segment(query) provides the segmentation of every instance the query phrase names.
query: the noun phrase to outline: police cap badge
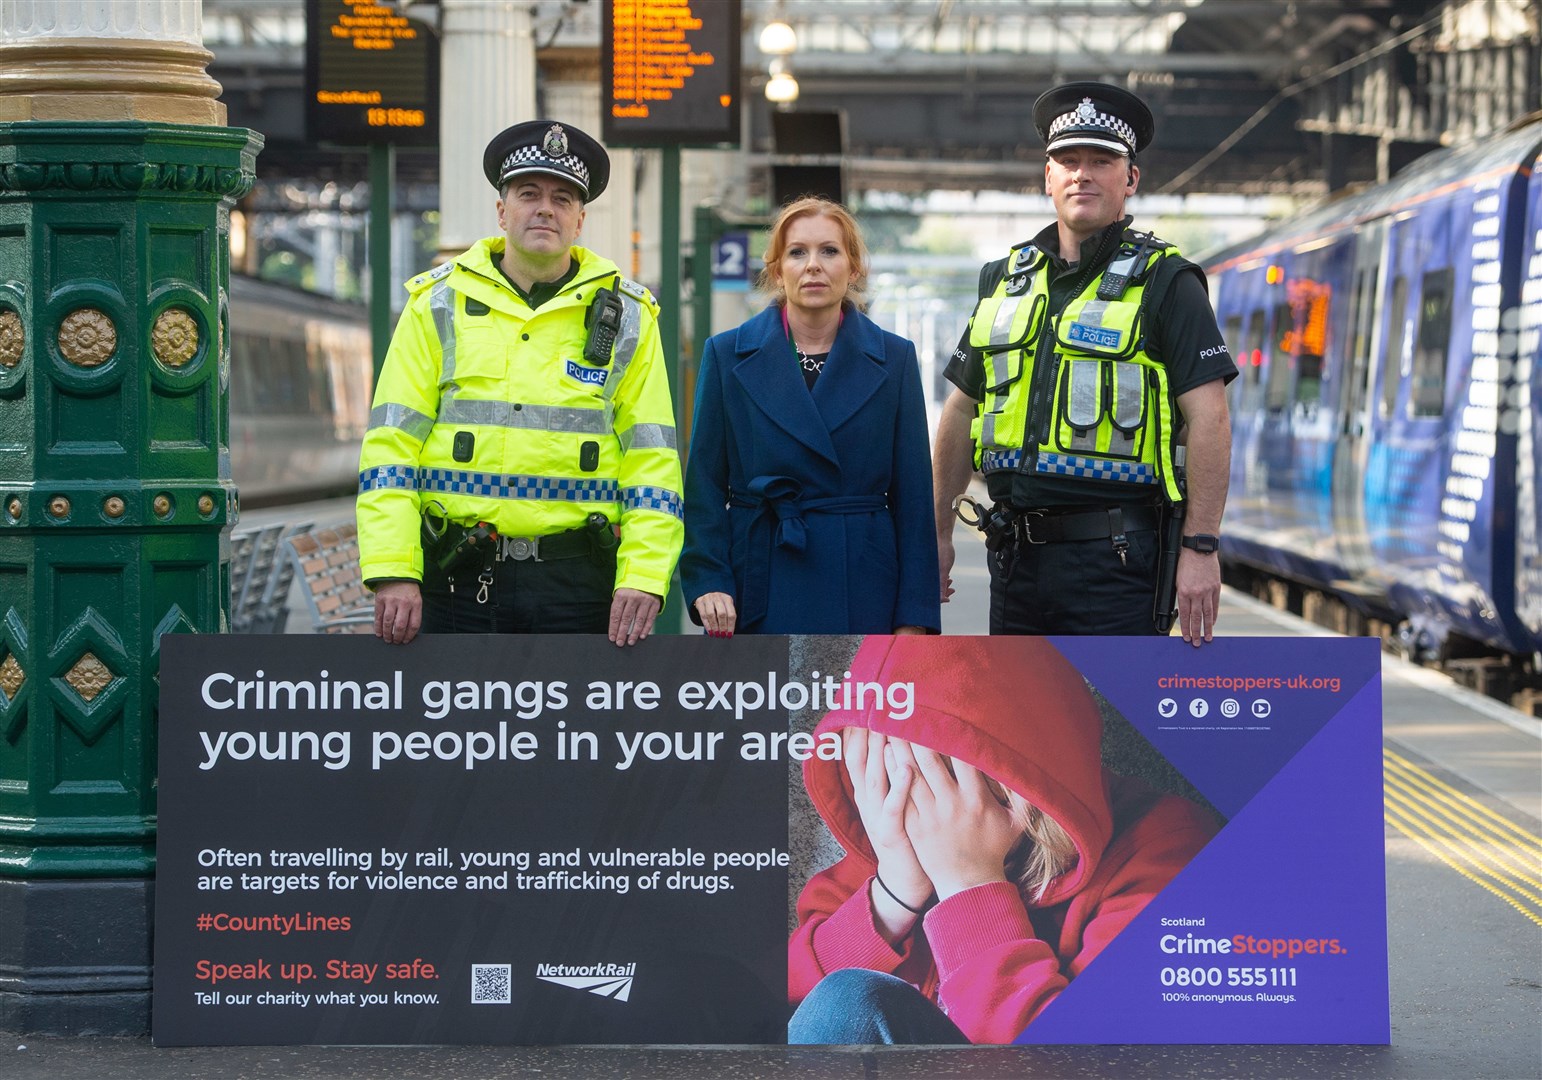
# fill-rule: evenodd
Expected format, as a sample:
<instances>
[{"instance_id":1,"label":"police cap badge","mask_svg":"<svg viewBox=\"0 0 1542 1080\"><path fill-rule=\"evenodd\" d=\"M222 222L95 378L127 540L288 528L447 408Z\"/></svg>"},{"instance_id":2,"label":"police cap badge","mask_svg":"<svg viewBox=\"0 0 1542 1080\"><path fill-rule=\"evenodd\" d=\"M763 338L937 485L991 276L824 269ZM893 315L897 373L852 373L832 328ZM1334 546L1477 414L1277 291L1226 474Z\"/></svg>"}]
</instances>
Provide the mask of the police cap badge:
<instances>
[{"instance_id":1,"label":"police cap badge","mask_svg":"<svg viewBox=\"0 0 1542 1080\"><path fill-rule=\"evenodd\" d=\"M1034 125L1046 144L1046 153L1072 146L1096 146L1130 157L1144 149L1154 137L1154 121L1150 110L1139 97L1119 87L1097 82L1073 82L1054 87L1037 98L1033 110Z\"/></svg>"},{"instance_id":2,"label":"police cap badge","mask_svg":"<svg viewBox=\"0 0 1542 1080\"><path fill-rule=\"evenodd\" d=\"M575 127L546 119L529 121L509 127L491 140L484 153L484 173L491 184L500 191L510 179L524 173L536 173L558 177L575 185L586 203L598 198L609 182L609 157L599 142Z\"/></svg>"}]
</instances>

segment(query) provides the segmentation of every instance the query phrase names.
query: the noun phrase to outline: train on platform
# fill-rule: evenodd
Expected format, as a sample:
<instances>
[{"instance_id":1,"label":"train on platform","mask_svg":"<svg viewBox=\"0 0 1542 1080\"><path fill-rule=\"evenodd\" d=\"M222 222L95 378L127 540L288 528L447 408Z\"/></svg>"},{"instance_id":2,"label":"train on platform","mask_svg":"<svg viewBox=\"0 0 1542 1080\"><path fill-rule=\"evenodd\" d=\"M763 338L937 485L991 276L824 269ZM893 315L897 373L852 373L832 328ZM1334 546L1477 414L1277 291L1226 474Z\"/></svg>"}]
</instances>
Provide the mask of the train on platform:
<instances>
[{"instance_id":1,"label":"train on platform","mask_svg":"<svg viewBox=\"0 0 1542 1080\"><path fill-rule=\"evenodd\" d=\"M369 421L373 375L370 331L365 308L308 291L248 277L232 275L230 299L230 447L232 476L244 506L255 507L356 491L360 442Z\"/></svg>"},{"instance_id":2,"label":"train on platform","mask_svg":"<svg viewBox=\"0 0 1542 1080\"><path fill-rule=\"evenodd\" d=\"M1542 118L1483 141L1424 155L1384 185L1332 201L1203 260L1218 320L1241 372L1229 389L1233 428L1232 469L1222 551L1228 581L1349 632L1380 632L1413 658L1473 672L1468 683L1502 698L1542 685L1541 433L1536 407L1542 400Z\"/></svg>"}]
</instances>

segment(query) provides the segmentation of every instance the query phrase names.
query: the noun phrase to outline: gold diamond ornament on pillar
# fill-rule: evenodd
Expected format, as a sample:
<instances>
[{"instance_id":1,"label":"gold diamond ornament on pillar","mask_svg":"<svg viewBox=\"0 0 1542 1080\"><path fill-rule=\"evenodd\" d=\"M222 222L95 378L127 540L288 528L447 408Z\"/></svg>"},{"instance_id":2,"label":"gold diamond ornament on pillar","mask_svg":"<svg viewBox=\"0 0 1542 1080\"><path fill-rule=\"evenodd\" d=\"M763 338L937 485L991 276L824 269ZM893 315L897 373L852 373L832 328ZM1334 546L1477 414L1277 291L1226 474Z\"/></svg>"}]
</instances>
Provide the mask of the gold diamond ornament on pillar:
<instances>
[{"instance_id":1,"label":"gold diamond ornament on pillar","mask_svg":"<svg viewBox=\"0 0 1542 1080\"><path fill-rule=\"evenodd\" d=\"M80 367L96 367L107 361L116 350L117 334L114 323L106 313L94 308L81 308L69 314L62 322L58 335L58 344L61 355L70 363Z\"/></svg>"},{"instance_id":2,"label":"gold diamond ornament on pillar","mask_svg":"<svg viewBox=\"0 0 1542 1080\"><path fill-rule=\"evenodd\" d=\"M17 693L25 681L25 673L13 654L6 656L4 662L0 664L0 689L8 699L14 699Z\"/></svg>"},{"instance_id":3,"label":"gold diamond ornament on pillar","mask_svg":"<svg viewBox=\"0 0 1542 1080\"><path fill-rule=\"evenodd\" d=\"M152 332L152 347L156 359L167 367L178 368L187 363L197 353L199 342L198 326L192 315L183 308L169 308L157 317Z\"/></svg>"},{"instance_id":4,"label":"gold diamond ornament on pillar","mask_svg":"<svg viewBox=\"0 0 1542 1080\"><path fill-rule=\"evenodd\" d=\"M72 687L83 700L89 703L109 685L113 678L111 670L92 653L88 651L82 655L64 676L65 682Z\"/></svg>"}]
</instances>

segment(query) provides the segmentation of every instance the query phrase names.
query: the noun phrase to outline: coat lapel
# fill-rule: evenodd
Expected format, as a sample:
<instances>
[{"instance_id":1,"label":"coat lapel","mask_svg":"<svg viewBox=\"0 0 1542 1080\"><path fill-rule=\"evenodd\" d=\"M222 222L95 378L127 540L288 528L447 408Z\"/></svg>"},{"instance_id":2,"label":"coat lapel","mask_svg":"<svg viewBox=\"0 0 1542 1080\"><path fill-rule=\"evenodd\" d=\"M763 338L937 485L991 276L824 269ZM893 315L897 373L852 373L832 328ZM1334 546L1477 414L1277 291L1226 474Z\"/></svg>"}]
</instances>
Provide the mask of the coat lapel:
<instances>
[{"instance_id":1,"label":"coat lapel","mask_svg":"<svg viewBox=\"0 0 1542 1080\"><path fill-rule=\"evenodd\" d=\"M850 311L841 326L824 368L813 389L812 398L826 432L834 432L858 412L877 391L884 381L886 356L880 327L859 313Z\"/></svg>"},{"instance_id":2,"label":"coat lapel","mask_svg":"<svg viewBox=\"0 0 1542 1080\"><path fill-rule=\"evenodd\" d=\"M735 345L738 360L733 369L733 374L745 391L748 401L761 410L791 437L833 463L839 463L826 423L806 387L782 328L779 308L773 305L739 328Z\"/></svg>"}]
</instances>

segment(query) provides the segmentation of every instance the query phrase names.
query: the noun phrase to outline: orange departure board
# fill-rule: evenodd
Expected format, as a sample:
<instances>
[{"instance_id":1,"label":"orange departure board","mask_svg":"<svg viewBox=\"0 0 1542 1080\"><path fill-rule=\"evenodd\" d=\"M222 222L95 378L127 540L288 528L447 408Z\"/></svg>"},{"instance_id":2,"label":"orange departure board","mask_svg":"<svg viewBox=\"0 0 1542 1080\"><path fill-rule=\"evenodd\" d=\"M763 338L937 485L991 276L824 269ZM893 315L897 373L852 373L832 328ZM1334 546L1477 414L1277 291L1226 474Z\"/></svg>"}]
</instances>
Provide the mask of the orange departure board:
<instances>
[{"instance_id":1,"label":"orange departure board","mask_svg":"<svg viewBox=\"0 0 1542 1080\"><path fill-rule=\"evenodd\" d=\"M602 136L612 146L737 145L740 137L741 0L605 0L603 7L602 79L608 79L608 92L603 99Z\"/></svg>"},{"instance_id":2,"label":"orange departure board","mask_svg":"<svg viewBox=\"0 0 1542 1080\"><path fill-rule=\"evenodd\" d=\"M307 30L305 86L308 139L348 145L383 143L411 146L437 146L439 134L438 97L438 43L430 27L421 21L407 18L395 4L378 0L306 0Z\"/></svg>"}]
</instances>

